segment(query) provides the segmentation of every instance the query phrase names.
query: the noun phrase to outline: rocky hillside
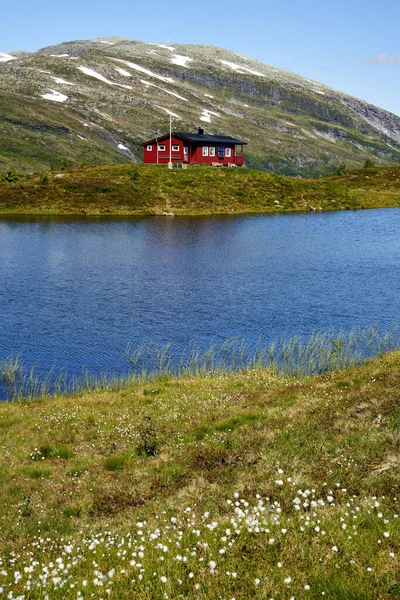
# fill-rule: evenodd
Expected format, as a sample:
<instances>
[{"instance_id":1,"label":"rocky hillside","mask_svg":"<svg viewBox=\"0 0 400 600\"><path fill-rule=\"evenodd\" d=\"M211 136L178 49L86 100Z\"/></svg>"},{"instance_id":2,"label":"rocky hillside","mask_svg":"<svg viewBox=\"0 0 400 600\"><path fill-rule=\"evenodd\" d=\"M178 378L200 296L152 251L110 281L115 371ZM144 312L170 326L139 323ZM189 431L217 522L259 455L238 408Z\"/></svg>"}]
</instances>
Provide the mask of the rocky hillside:
<instances>
[{"instance_id":1,"label":"rocky hillside","mask_svg":"<svg viewBox=\"0 0 400 600\"><path fill-rule=\"evenodd\" d=\"M101 161L133 162L142 160L141 142L153 137L155 130L168 131L169 115L173 116L175 129L193 131L201 124L210 133L232 135L247 141L246 160L248 166L293 175L322 175L332 170L333 165L343 161L349 166L361 166L369 156L378 165L400 163L400 118L390 113L313 81L222 49L209 46L152 44L118 38L65 42L33 52L0 53L0 172L11 165L23 170L44 170L52 167Z\"/></svg>"}]
</instances>

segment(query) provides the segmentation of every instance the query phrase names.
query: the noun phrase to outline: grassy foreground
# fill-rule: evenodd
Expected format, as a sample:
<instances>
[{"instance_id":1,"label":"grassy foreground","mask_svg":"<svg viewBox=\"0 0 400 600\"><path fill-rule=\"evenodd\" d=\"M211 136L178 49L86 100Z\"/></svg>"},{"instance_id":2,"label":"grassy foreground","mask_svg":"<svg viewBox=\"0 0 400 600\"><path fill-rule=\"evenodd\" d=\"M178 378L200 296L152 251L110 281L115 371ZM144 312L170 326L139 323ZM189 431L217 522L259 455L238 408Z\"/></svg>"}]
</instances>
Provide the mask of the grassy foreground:
<instances>
[{"instance_id":1,"label":"grassy foreground","mask_svg":"<svg viewBox=\"0 0 400 600\"><path fill-rule=\"evenodd\" d=\"M353 599L400 598L400 427L400 353L392 352L360 366L312 377L283 377L261 369L249 369L243 373L186 378L163 377L150 383L137 383L120 391L109 391L0 405L1 466L0 471L0 590L5 598L76 599L83 598L192 599L317 598Z\"/></svg>"},{"instance_id":2,"label":"grassy foreground","mask_svg":"<svg viewBox=\"0 0 400 600\"><path fill-rule=\"evenodd\" d=\"M281 176L261 171L245 169L213 169L209 167L191 167L185 170L179 169L168 170L165 166L125 165L107 165L101 164L67 169L63 171L19 176L10 175L7 182L4 175L0 180L0 214L91 214L152 215L172 212L177 215L206 214L230 214L235 213L374 208L400 206L400 167L361 169L349 172L344 175L311 180Z\"/></svg>"}]
</instances>

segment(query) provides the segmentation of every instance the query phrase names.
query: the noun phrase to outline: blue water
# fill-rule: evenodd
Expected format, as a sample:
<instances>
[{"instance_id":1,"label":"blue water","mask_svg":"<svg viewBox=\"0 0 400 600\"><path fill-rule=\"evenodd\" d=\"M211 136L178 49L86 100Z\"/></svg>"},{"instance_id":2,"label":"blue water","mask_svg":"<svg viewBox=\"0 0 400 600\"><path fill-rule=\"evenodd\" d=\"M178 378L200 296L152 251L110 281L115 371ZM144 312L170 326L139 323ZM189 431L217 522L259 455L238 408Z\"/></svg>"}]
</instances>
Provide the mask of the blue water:
<instances>
[{"instance_id":1,"label":"blue water","mask_svg":"<svg viewBox=\"0 0 400 600\"><path fill-rule=\"evenodd\" d=\"M123 371L127 368L124 352L128 343L134 346L149 341L159 344L173 343L174 347L183 348L193 341L204 347L236 337L254 344L261 335L266 340L315 330L344 329L376 323L384 330L400 317L400 208L370 211L193 218L176 217L126 218L4 218L0 220L0 359L16 355L27 368L35 366L37 373L47 373L51 367L78 375L85 369L94 374L105 371Z\"/></svg>"}]
</instances>

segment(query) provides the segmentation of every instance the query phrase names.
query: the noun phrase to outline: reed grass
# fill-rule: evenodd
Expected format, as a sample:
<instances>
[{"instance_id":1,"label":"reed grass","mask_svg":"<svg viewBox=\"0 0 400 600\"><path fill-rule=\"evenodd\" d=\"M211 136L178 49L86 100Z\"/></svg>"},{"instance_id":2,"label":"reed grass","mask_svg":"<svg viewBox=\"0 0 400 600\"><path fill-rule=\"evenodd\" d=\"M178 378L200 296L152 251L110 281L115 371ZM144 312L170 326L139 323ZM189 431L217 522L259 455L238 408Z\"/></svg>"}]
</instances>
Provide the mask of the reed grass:
<instances>
[{"instance_id":1,"label":"reed grass","mask_svg":"<svg viewBox=\"0 0 400 600\"><path fill-rule=\"evenodd\" d=\"M287 339L279 339L266 344L261 337L254 346L236 338L228 339L219 346L213 345L204 350L194 342L179 353L170 343L162 346L147 342L133 349L129 344L124 353L128 364L128 372L124 374L108 373L92 374L85 370L81 376L70 376L64 371L57 373L54 368L45 376L38 375L33 368L26 370L18 357L7 357L0 365L0 394L8 401L28 400L56 395L71 395L104 390L119 391L135 382L146 382L165 377L204 377L220 374L235 373L251 369L271 370L275 373L291 377L305 377L359 365L366 360L399 349L399 336L398 325L393 325L387 332L383 332L374 324L367 328L354 328L348 333L344 331L312 332L309 336L296 335Z\"/></svg>"},{"instance_id":2,"label":"reed grass","mask_svg":"<svg viewBox=\"0 0 400 600\"><path fill-rule=\"evenodd\" d=\"M127 347L126 356L134 377L142 377L146 379L163 376L206 376L210 374L238 372L248 369L268 369L287 376L302 377L359 365L365 360L395 350L399 347L399 334L397 325L393 325L391 329L382 333L374 323L369 328L353 328L348 334L344 330L323 332L312 332L309 336L296 335L287 339L282 338L266 344L261 337L255 346L236 338L228 339L219 347L214 345L204 350L194 343L180 353L175 352L171 345L160 347L150 344L145 344L133 350Z\"/></svg>"}]
</instances>

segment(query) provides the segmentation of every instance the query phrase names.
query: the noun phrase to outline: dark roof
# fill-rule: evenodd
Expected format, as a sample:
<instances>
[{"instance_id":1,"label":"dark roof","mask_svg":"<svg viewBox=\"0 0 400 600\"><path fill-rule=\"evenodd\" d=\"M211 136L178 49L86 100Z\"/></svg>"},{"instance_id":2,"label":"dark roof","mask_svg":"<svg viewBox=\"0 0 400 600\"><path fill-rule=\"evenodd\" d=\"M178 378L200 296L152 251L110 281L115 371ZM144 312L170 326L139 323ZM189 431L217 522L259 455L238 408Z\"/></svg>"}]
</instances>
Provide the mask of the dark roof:
<instances>
[{"instance_id":1,"label":"dark roof","mask_svg":"<svg viewBox=\"0 0 400 600\"><path fill-rule=\"evenodd\" d=\"M215 135L203 134L195 134L183 132L178 132L174 131L171 135L181 137L192 142L201 142L213 144L228 144L243 145L247 145L247 143L237 139L230 136ZM159 136L158 141L168 139L170 133ZM155 142L156 138L154 138L146 142L142 143L143 146L151 143Z\"/></svg>"},{"instance_id":2,"label":"dark roof","mask_svg":"<svg viewBox=\"0 0 400 600\"><path fill-rule=\"evenodd\" d=\"M174 132L176 135L184 137L189 140L195 142L200 141L198 142L221 143L229 143L239 145L247 145L247 143L237 139L230 136L215 135L203 134L196 134L181 132Z\"/></svg>"}]
</instances>

